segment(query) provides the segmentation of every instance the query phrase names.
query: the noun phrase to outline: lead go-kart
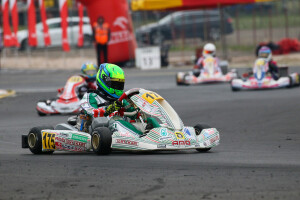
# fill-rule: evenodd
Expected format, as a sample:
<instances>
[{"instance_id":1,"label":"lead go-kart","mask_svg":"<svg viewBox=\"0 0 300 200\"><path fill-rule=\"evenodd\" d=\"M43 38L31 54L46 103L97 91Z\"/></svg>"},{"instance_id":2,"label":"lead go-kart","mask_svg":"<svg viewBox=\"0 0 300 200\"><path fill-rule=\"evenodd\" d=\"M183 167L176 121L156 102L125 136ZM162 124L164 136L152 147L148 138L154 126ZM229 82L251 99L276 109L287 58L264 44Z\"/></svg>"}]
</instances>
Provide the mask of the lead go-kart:
<instances>
[{"instance_id":1,"label":"lead go-kart","mask_svg":"<svg viewBox=\"0 0 300 200\"><path fill-rule=\"evenodd\" d=\"M130 112L116 112L112 114L115 116L94 118L89 128L89 132L82 132L68 124L59 124L54 128L47 126L35 127L31 129L27 135L22 135L22 148L29 148L33 154L50 154L56 151L88 152L92 149L97 154L108 154L113 150L153 151L154 150L180 150L195 149L200 152L205 152L218 145L220 140L220 136L217 129L204 124L199 124L193 127L185 126L175 111L164 98L154 92L139 88L135 88L127 91L119 99L120 101L127 100L134 111ZM129 116L136 116L134 120L129 120ZM148 124L151 124L151 129L147 130Z\"/></svg>"},{"instance_id":2,"label":"lead go-kart","mask_svg":"<svg viewBox=\"0 0 300 200\"><path fill-rule=\"evenodd\" d=\"M290 88L295 86L299 86L300 83L299 78L299 74L297 73L293 73L288 75L288 67L282 67L280 70L279 76L280 76L277 80L273 79L272 75L269 73L268 74L269 68L268 62L264 59L262 58L258 58L255 62L253 69L250 72L246 73L246 77L244 78L237 78L232 80L231 83L231 87L232 91L247 90L260 90L267 89L286 88Z\"/></svg>"},{"instance_id":3,"label":"lead go-kart","mask_svg":"<svg viewBox=\"0 0 300 200\"><path fill-rule=\"evenodd\" d=\"M197 70L193 71L185 72L178 72L176 75L176 81L177 85L191 85L202 84L215 83L219 83L230 82L232 79L237 77L237 73L234 69L229 72L228 73L228 68L227 63L221 62L220 65L220 69L217 62L215 58L211 56L209 56L204 59L203 64L203 68L198 72Z\"/></svg>"},{"instance_id":4,"label":"lead go-kart","mask_svg":"<svg viewBox=\"0 0 300 200\"><path fill-rule=\"evenodd\" d=\"M38 101L36 108L38 115L43 116L47 115L48 114L75 114L79 112L80 106L80 101L83 95L87 90L88 86L88 84L83 76L79 75L74 75L69 78L68 79L64 87L62 92L57 95L60 97L54 99L42 100Z\"/></svg>"}]
</instances>

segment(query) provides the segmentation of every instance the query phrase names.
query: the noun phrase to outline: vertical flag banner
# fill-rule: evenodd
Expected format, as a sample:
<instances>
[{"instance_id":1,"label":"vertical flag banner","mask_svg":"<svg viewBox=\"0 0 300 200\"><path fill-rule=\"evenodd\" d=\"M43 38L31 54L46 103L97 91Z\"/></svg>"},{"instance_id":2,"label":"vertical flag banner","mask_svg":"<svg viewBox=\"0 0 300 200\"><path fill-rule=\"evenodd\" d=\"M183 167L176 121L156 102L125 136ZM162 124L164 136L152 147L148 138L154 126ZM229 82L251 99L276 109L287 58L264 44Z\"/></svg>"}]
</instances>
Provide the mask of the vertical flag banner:
<instances>
[{"instance_id":1,"label":"vertical flag banner","mask_svg":"<svg viewBox=\"0 0 300 200\"><path fill-rule=\"evenodd\" d=\"M69 51L70 49L69 43L68 40L68 31L67 33L68 24L67 20L68 14L67 0L59 0L59 6L61 19L62 37L62 47L64 51Z\"/></svg>"},{"instance_id":2,"label":"vertical flag banner","mask_svg":"<svg viewBox=\"0 0 300 200\"><path fill-rule=\"evenodd\" d=\"M13 30L12 37L12 42L14 46L19 47L20 45L18 41L17 35L19 22L18 13L17 4L17 0L10 0L10 8L12 19Z\"/></svg>"},{"instance_id":3,"label":"vertical flag banner","mask_svg":"<svg viewBox=\"0 0 300 200\"><path fill-rule=\"evenodd\" d=\"M49 34L49 30L48 26L46 22L47 19L45 6L44 4L44 0L39 0L40 12L42 22L43 26L44 41L44 45L47 46L51 45L51 39Z\"/></svg>"},{"instance_id":4,"label":"vertical flag banner","mask_svg":"<svg viewBox=\"0 0 300 200\"><path fill-rule=\"evenodd\" d=\"M37 46L37 42L36 27L36 16L35 9L34 0L27 0L27 8L28 30L28 42L29 46Z\"/></svg>"},{"instance_id":5,"label":"vertical flag banner","mask_svg":"<svg viewBox=\"0 0 300 200\"><path fill-rule=\"evenodd\" d=\"M78 47L82 47L83 45L84 40L83 33L83 13L84 15L83 10L83 6L82 4L78 2L77 5L78 9L79 21L79 27L78 40L77 45Z\"/></svg>"},{"instance_id":6,"label":"vertical flag banner","mask_svg":"<svg viewBox=\"0 0 300 200\"><path fill-rule=\"evenodd\" d=\"M2 0L2 7L3 23L3 37L4 47L9 47L13 46L13 42L11 36L11 32L9 20L9 1L7 0Z\"/></svg>"}]
</instances>

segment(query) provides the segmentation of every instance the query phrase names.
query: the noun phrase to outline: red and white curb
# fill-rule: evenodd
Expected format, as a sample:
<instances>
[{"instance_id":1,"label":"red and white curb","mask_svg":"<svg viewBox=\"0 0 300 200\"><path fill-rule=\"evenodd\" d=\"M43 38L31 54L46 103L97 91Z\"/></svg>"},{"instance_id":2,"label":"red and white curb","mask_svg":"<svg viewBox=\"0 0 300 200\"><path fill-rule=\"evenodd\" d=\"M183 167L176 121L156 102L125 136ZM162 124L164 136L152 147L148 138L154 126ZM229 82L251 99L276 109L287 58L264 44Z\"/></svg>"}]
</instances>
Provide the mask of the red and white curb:
<instances>
[{"instance_id":1,"label":"red and white curb","mask_svg":"<svg viewBox=\"0 0 300 200\"><path fill-rule=\"evenodd\" d=\"M0 99L6 97L12 96L16 94L17 93L13 90L6 90L0 89Z\"/></svg>"}]
</instances>

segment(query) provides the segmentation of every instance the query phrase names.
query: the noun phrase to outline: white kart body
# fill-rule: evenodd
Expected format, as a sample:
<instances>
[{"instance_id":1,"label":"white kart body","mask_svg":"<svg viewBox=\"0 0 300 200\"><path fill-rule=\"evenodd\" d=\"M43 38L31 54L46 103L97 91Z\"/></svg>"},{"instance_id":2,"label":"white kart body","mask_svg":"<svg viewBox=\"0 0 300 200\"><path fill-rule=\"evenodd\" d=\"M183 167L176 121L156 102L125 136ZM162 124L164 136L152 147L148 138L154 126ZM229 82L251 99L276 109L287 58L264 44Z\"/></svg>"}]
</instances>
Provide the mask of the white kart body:
<instances>
[{"instance_id":1,"label":"white kart body","mask_svg":"<svg viewBox=\"0 0 300 200\"><path fill-rule=\"evenodd\" d=\"M108 127L112 134L111 148L114 150L131 150L138 151L161 150L173 150L196 149L209 149L219 144L220 136L216 128L207 128L196 134L195 128L184 125L178 115L165 99L154 92L142 89L132 89L139 92L128 99L139 111L141 117L133 121L129 122L128 119L118 116L109 117ZM55 150L74 151L78 152L85 151L89 151L91 148L91 134L74 130L41 130L42 135L43 151L51 151ZM156 127L155 127L145 134L145 125L141 118L143 118L156 123ZM89 132L92 133L93 129Z\"/></svg>"}]
</instances>

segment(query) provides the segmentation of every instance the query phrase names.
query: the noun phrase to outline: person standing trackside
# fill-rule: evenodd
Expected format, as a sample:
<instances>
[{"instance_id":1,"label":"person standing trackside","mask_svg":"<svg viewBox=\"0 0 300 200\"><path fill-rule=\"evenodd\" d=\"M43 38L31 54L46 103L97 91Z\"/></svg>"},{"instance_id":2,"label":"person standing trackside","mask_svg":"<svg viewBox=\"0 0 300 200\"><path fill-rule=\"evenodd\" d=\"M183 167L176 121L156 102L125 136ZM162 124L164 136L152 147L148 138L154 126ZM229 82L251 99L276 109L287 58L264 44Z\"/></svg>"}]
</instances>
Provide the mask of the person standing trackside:
<instances>
[{"instance_id":1,"label":"person standing trackside","mask_svg":"<svg viewBox=\"0 0 300 200\"><path fill-rule=\"evenodd\" d=\"M93 33L95 45L97 56L97 66L99 67L101 63L107 63L108 61L108 43L110 39L110 33L109 24L107 23L105 23L104 18L103 16L99 16L97 20L98 21L94 23L93 28ZM101 58L101 52L103 52L103 61Z\"/></svg>"}]
</instances>

